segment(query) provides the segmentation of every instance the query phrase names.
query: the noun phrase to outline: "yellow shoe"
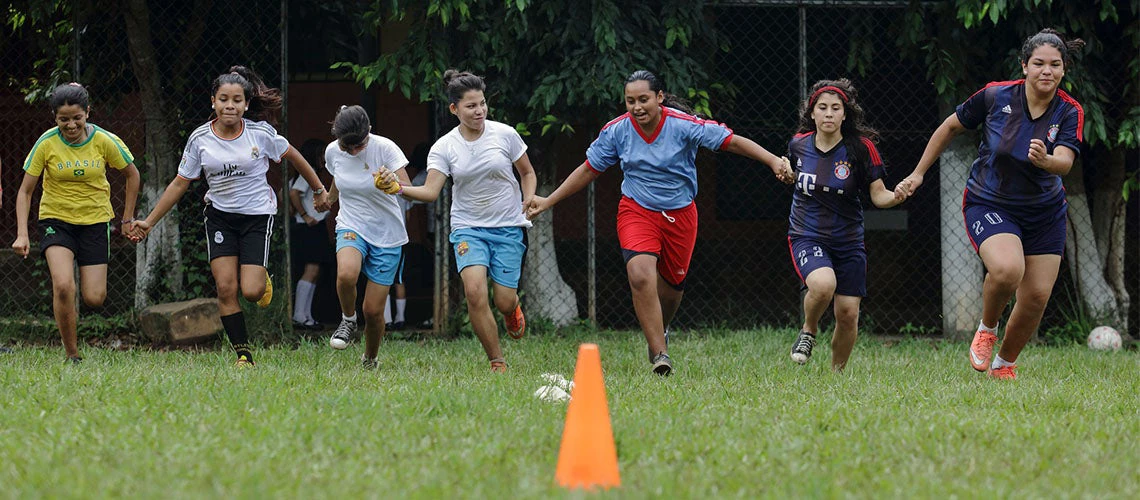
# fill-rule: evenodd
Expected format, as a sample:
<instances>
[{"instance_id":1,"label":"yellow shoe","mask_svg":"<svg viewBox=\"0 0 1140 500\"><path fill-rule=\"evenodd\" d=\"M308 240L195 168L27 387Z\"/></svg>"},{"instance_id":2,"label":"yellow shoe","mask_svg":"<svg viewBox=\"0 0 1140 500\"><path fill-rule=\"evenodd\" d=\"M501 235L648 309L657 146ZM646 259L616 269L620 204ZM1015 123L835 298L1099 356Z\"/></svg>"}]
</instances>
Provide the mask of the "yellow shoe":
<instances>
[{"instance_id":1,"label":"yellow shoe","mask_svg":"<svg viewBox=\"0 0 1140 500\"><path fill-rule=\"evenodd\" d=\"M235 363L235 366L240 369L251 368L255 366L254 362L250 358L245 355L239 355Z\"/></svg>"},{"instance_id":2,"label":"yellow shoe","mask_svg":"<svg viewBox=\"0 0 1140 500\"><path fill-rule=\"evenodd\" d=\"M265 308L269 306L272 300L273 296L273 290L272 281L267 271L266 273L266 284L265 291L262 297L258 300L256 304L260 307Z\"/></svg>"}]
</instances>

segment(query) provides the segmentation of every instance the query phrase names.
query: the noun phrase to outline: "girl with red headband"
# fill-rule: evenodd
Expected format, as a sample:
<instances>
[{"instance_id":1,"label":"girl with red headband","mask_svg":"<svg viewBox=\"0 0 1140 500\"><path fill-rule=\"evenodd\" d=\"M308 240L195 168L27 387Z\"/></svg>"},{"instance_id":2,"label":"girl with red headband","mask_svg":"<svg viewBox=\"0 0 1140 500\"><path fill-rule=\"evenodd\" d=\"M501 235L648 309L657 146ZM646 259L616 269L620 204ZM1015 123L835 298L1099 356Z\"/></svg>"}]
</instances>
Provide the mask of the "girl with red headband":
<instances>
[{"instance_id":1,"label":"girl with red headband","mask_svg":"<svg viewBox=\"0 0 1140 500\"><path fill-rule=\"evenodd\" d=\"M981 145L967 182L963 200L963 211L968 237L981 258L987 271L983 286L983 315L968 352L973 369L999 379L1016 379L1016 358L1038 327L1058 274L1065 245L1067 205L1061 177L1069 172L1080 149L1084 117L1082 106L1059 87L1073 51L1084 47L1082 39L1064 41L1055 30L1046 29L1026 39L1019 54L1024 79L989 83L959 106L933 133L915 170L907 179L906 194L911 194L922 184L924 175L957 134L981 127ZM999 354L991 360L999 320L1014 291L1017 299L1009 318Z\"/></svg>"},{"instance_id":2,"label":"girl with red headband","mask_svg":"<svg viewBox=\"0 0 1140 500\"><path fill-rule=\"evenodd\" d=\"M796 179L789 219L788 241L794 267L803 284L804 323L791 351L792 360L803 365L811 358L821 317L832 301L836 323L832 339L832 368L838 371L845 367L856 339L860 302L866 294L866 273L867 259L864 244L862 193L868 189L871 203L880 208L892 207L904 201L907 193L903 190L892 192L884 186L886 172L874 142L878 134L864 123L863 111L856 99L856 90L847 79L817 81L802 105L799 130L788 144L788 155L795 171Z\"/></svg>"}]
</instances>

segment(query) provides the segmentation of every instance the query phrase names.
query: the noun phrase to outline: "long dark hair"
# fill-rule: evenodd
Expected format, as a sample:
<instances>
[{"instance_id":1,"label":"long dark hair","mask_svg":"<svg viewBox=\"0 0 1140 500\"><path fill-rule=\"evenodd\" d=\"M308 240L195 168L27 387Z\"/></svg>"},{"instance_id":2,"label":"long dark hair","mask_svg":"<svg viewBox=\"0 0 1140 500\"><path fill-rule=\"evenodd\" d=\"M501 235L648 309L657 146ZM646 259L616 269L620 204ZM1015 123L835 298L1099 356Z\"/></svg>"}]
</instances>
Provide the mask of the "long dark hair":
<instances>
[{"instance_id":1,"label":"long dark hair","mask_svg":"<svg viewBox=\"0 0 1140 500\"><path fill-rule=\"evenodd\" d=\"M86 111L89 107L89 93L82 85L76 82L61 85L55 88L52 93L49 100L49 104L53 113L57 113L60 107L67 105L78 105Z\"/></svg>"},{"instance_id":2,"label":"long dark hair","mask_svg":"<svg viewBox=\"0 0 1140 500\"><path fill-rule=\"evenodd\" d=\"M216 95L219 88L225 84L236 84L242 87L245 97L250 104L245 116L255 121L266 121L276 126L278 114L282 106L282 98L279 89L268 87L257 73L244 66L236 65L230 67L227 72L220 75L212 82L211 95Z\"/></svg>"},{"instance_id":3,"label":"long dark hair","mask_svg":"<svg viewBox=\"0 0 1140 500\"><path fill-rule=\"evenodd\" d=\"M1078 52L1085 46L1085 42L1079 38L1070 39L1066 41L1059 32L1051 28L1045 28L1036 34L1029 37L1025 40L1019 54L1021 63L1026 65L1034 50L1043 45L1048 45L1057 49L1061 53L1063 62L1067 68L1070 64L1070 52Z\"/></svg>"},{"instance_id":4,"label":"long dark hair","mask_svg":"<svg viewBox=\"0 0 1140 500\"><path fill-rule=\"evenodd\" d=\"M878 141L878 132L866 124L864 111L859 103L857 90L851 82L845 78L834 80L821 80L814 83L809 91L808 97L801 104L800 122L798 133L816 132L816 125L811 113L820 95L828 93L838 96L844 107L844 119L840 128L842 139L849 152L853 152L859 159L869 158L866 148L861 139L865 138L873 143Z\"/></svg>"},{"instance_id":5,"label":"long dark hair","mask_svg":"<svg viewBox=\"0 0 1140 500\"><path fill-rule=\"evenodd\" d=\"M691 104L687 101L673 94L664 91L664 86L657 76L647 70L637 70L630 75L625 81L624 85L639 81L646 81L649 87L652 92L662 92L664 98L662 104L669 107L679 110L691 115L694 114Z\"/></svg>"},{"instance_id":6,"label":"long dark hair","mask_svg":"<svg viewBox=\"0 0 1140 500\"><path fill-rule=\"evenodd\" d=\"M446 95L449 103L453 104L457 104L468 91L486 91L486 84L482 77L473 74L467 71L459 71L455 69L447 69L443 75L443 82Z\"/></svg>"}]
</instances>

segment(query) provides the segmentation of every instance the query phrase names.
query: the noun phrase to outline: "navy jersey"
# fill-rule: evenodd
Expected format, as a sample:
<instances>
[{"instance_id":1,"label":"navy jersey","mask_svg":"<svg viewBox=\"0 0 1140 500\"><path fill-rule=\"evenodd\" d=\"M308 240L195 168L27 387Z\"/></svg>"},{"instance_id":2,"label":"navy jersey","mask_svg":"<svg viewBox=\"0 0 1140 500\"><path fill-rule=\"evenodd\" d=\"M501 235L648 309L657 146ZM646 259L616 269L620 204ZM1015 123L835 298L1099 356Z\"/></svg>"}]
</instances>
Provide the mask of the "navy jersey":
<instances>
[{"instance_id":1,"label":"navy jersey","mask_svg":"<svg viewBox=\"0 0 1140 500\"><path fill-rule=\"evenodd\" d=\"M1033 165L1027 157L1031 139L1041 139L1050 155L1059 144L1078 154L1083 135L1084 112L1079 103L1060 89L1044 113L1036 119L1030 119L1023 80L989 83L956 108L956 116L966 128L974 129L984 124L978 156L972 166L966 188L980 199L1001 205L1036 206L1061 203L1064 197L1061 178Z\"/></svg>"},{"instance_id":2,"label":"navy jersey","mask_svg":"<svg viewBox=\"0 0 1140 500\"><path fill-rule=\"evenodd\" d=\"M789 219L789 236L808 237L831 243L862 241L864 233L861 194L871 183L887 175L878 151L869 139L860 138L866 154L853 154L848 150L847 141L842 141L827 152L820 151L815 144L815 133L811 132L795 135L788 145L788 157L796 172L796 179Z\"/></svg>"}]
</instances>

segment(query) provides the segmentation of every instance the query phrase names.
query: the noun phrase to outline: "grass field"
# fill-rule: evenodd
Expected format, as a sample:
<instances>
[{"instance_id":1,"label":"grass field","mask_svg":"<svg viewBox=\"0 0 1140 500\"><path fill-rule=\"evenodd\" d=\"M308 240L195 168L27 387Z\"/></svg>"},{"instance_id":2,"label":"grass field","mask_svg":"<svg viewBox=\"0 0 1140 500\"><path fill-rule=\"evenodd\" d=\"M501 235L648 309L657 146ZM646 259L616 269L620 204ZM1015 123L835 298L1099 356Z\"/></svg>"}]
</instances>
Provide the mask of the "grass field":
<instances>
[{"instance_id":1,"label":"grass field","mask_svg":"<svg viewBox=\"0 0 1140 500\"><path fill-rule=\"evenodd\" d=\"M542 402L533 396L545 371L572 377L578 343L599 342L623 484L611 497L1049 497L1136 498L1140 493L1140 364L1136 352L1095 353L1083 348L1028 347L1020 359L1019 381L991 381L969 369L964 344L860 339L846 373L831 373L826 337L807 366L794 366L787 357L792 331L678 333L671 346L677 372L666 380L650 374L641 334L625 332L578 333L506 342L510 373L492 376L476 341L384 342L377 372L359 369L360 344L338 353L321 343L257 350L258 368L242 371L232 368L229 352L106 351L85 347L83 365L65 365L61 348L22 347L0 357L0 377L4 392L0 422L0 497L331 497L440 498L543 497L567 495L552 484L566 404Z\"/></svg>"}]
</instances>

